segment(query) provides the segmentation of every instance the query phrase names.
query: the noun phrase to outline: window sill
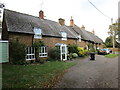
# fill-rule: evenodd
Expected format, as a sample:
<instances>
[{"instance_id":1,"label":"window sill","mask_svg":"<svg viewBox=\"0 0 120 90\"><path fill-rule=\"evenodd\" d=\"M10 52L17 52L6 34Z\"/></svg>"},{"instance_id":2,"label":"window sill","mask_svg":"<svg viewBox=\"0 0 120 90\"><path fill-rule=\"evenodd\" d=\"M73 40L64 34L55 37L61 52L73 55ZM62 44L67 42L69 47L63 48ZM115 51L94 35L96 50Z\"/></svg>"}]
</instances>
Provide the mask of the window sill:
<instances>
[{"instance_id":1,"label":"window sill","mask_svg":"<svg viewBox=\"0 0 120 90\"><path fill-rule=\"evenodd\" d=\"M43 39L41 38L33 38L36 39Z\"/></svg>"},{"instance_id":2,"label":"window sill","mask_svg":"<svg viewBox=\"0 0 120 90\"><path fill-rule=\"evenodd\" d=\"M47 56L38 56L41 57L49 57Z\"/></svg>"},{"instance_id":3,"label":"window sill","mask_svg":"<svg viewBox=\"0 0 120 90\"><path fill-rule=\"evenodd\" d=\"M26 59L26 61L35 60L35 58L31 58L33 59Z\"/></svg>"},{"instance_id":4,"label":"window sill","mask_svg":"<svg viewBox=\"0 0 120 90\"><path fill-rule=\"evenodd\" d=\"M63 38L61 39L67 41L67 39Z\"/></svg>"}]
</instances>

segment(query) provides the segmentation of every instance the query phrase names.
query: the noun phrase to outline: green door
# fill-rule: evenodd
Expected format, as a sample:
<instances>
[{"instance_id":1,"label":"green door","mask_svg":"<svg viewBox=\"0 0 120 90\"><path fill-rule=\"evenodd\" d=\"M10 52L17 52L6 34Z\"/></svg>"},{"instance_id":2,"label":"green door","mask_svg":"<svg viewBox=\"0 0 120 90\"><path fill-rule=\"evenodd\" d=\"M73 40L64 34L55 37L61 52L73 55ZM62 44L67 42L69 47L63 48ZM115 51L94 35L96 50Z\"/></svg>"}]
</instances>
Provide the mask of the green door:
<instances>
[{"instance_id":1,"label":"green door","mask_svg":"<svg viewBox=\"0 0 120 90\"><path fill-rule=\"evenodd\" d=\"M8 60L9 56L9 48L8 41L0 41L0 63L9 62L9 58Z\"/></svg>"}]
</instances>

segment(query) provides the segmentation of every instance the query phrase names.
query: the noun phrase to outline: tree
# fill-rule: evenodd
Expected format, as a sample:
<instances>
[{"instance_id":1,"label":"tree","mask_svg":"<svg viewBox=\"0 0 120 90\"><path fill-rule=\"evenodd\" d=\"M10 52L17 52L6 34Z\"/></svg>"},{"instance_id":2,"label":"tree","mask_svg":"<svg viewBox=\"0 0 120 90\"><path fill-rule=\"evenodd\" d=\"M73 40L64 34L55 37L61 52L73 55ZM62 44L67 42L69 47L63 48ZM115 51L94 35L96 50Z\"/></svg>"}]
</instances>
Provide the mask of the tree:
<instances>
[{"instance_id":1,"label":"tree","mask_svg":"<svg viewBox=\"0 0 120 90\"><path fill-rule=\"evenodd\" d=\"M112 35L114 32L116 36L118 33L117 34L118 28L118 23L116 23L118 22L114 23L111 25L109 25L110 32L109 30L108 34Z\"/></svg>"},{"instance_id":2,"label":"tree","mask_svg":"<svg viewBox=\"0 0 120 90\"><path fill-rule=\"evenodd\" d=\"M118 19L117 20L115 24L114 22L111 26L110 24L109 27L110 31L107 33L111 36L110 37L106 39L106 45L107 47L111 47L111 43L112 43L113 48L117 47L118 48L119 48L120 38L119 33L120 35L120 29L119 31L120 27L119 24L120 26L120 18ZM112 20L112 19L111 18L111 20ZM110 39L110 40L109 41L109 39ZM111 41L112 41L113 42L111 42Z\"/></svg>"},{"instance_id":3,"label":"tree","mask_svg":"<svg viewBox=\"0 0 120 90\"><path fill-rule=\"evenodd\" d=\"M106 38L105 43L106 47L112 47L112 37L110 36Z\"/></svg>"},{"instance_id":4,"label":"tree","mask_svg":"<svg viewBox=\"0 0 120 90\"><path fill-rule=\"evenodd\" d=\"M115 41L118 41L119 29L118 27L119 25L118 21L119 19L115 22L117 23L112 23L114 24L110 25L109 26L110 31L107 33L111 36L115 35L114 36Z\"/></svg>"},{"instance_id":5,"label":"tree","mask_svg":"<svg viewBox=\"0 0 120 90\"><path fill-rule=\"evenodd\" d=\"M112 40L112 36L110 36L106 38L105 43L106 47L108 48L112 48L113 46ZM118 47L119 45L119 44L116 40L115 42L115 47Z\"/></svg>"}]
</instances>

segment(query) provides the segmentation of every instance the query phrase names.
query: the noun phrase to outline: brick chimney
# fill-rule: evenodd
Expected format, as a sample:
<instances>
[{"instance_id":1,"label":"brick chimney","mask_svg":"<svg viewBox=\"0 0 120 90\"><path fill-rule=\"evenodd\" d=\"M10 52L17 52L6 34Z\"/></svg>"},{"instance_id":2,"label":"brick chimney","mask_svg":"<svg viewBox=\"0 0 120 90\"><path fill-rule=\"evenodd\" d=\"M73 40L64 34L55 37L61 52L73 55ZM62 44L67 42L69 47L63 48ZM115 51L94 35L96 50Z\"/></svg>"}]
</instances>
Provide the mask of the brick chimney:
<instances>
[{"instance_id":1,"label":"brick chimney","mask_svg":"<svg viewBox=\"0 0 120 90\"><path fill-rule=\"evenodd\" d=\"M65 25L65 20L61 18L59 18L58 21L60 25Z\"/></svg>"},{"instance_id":2,"label":"brick chimney","mask_svg":"<svg viewBox=\"0 0 120 90\"><path fill-rule=\"evenodd\" d=\"M92 31L93 34L95 34L94 28Z\"/></svg>"},{"instance_id":3,"label":"brick chimney","mask_svg":"<svg viewBox=\"0 0 120 90\"><path fill-rule=\"evenodd\" d=\"M70 23L70 27L74 27L74 19L73 21L72 17L71 15Z\"/></svg>"},{"instance_id":4,"label":"brick chimney","mask_svg":"<svg viewBox=\"0 0 120 90\"><path fill-rule=\"evenodd\" d=\"M83 24L81 28L84 30L85 30L85 26Z\"/></svg>"},{"instance_id":5,"label":"brick chimney","mask_svg":"<svg viewBox=\"0 0 120 90\"><path fill-rule=\"evenodd\" d=\"M44 19L44 13L41 9L39 12L39 17L40 19Z\"/></svg>"}]
</instances>

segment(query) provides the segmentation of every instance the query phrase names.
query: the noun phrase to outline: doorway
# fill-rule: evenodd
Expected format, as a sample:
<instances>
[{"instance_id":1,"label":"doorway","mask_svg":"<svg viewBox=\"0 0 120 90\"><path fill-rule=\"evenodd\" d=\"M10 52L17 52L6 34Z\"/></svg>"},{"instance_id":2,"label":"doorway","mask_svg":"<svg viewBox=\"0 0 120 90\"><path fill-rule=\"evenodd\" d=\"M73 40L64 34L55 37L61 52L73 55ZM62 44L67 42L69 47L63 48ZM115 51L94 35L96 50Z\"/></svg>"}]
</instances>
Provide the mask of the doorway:
<instances>
[{"instance_id":1,"label":"doorway","mask_svg":"<svg viewBox=\"0 0 120 90\"><path fill-rule=\"evenodd\" d=\"M58 43L55 45L60 47L60 59L64 61L67 60L67 45L66 44Z\"/></svg>"}]
</instances>

